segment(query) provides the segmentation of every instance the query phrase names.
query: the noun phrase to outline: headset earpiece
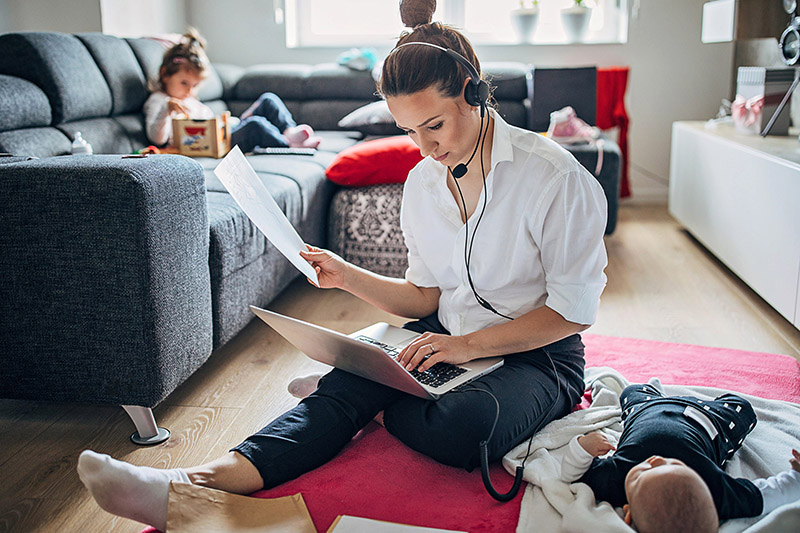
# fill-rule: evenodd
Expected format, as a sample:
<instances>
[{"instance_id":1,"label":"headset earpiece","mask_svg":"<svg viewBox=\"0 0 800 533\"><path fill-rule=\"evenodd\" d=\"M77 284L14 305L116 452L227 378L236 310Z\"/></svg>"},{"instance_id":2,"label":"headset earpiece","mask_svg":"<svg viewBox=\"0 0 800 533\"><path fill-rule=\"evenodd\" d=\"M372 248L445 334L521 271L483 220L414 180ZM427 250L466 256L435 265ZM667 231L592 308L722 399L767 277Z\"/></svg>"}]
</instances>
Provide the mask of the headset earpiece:
<instances>
[{"instance_id":1,"label":"headset earpiece","mask_svg":"<svg viewBox=\"0 0 800 533\"><path fill-rule=\"evenodd\" d=\"M478 79L477 84L472 77L471 77L465 88L464 97L467 103L472 106L480 107L481 117L484 114L489 95L489 86L486 81Z\"/></svg>"}]
</instances>

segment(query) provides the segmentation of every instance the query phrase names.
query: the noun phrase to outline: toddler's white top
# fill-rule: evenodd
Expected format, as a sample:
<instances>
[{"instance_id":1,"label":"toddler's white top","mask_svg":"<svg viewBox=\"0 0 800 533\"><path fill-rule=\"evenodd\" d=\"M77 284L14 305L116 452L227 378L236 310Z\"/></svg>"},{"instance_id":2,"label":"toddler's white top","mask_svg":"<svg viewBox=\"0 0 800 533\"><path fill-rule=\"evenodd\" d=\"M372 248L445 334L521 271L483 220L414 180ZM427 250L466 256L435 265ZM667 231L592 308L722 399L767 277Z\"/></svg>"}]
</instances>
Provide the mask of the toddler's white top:
<instances>
[{"instance_id":1,"label":"toddler's white top","mask_svg":"<svg viewBox=\"0 0 800 533\"><path fill-rule=\"evenodd\" d=\"M538 134L508 125L495 111L489 110L495 121L490 169L487 161L486 194L487 206L474 240L470 270L477 292L499 312L515 318L544 304L575 324L593 324L601 294L605 286L607 258L603 240L607 217L607 202L600 184L571 154L554 142ZM427 156L410 172L405 185L401 214L401 224L408 250L407 280L420 287L440 287L438 318L452 335L463 335L506 321L478 304L469 285L465 263L465 241L467 229L461 219L459 207L446 184L447 168ZM470 241L484 202L483 192L468 223ZM476 158L470 165L480 165Z\"/></svg>"}]
</instances>

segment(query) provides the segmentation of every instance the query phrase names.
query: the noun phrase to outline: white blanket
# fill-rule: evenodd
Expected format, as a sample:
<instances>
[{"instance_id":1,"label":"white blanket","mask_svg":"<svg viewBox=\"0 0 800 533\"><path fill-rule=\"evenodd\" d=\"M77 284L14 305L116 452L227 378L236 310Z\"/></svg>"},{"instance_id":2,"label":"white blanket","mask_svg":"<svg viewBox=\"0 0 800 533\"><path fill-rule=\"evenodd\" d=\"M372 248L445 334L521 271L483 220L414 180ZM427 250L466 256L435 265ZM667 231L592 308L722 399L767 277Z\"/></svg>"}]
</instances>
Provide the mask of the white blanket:
<instances>
[{"instance_id":1,"label":"white blanket","mask_svg":"<svg viewBox=\"0 0 800 533\"><path fill-rule=\"evenodd\" d=\"M613 509L610 504L603 502L596 503L592 490L584 483L569 484L560 480L561 460L572 437L594 431L602 431L613 443L617 442L622 430L618 400L621 392L629 383L620 373L608 367L586 368L586 384L593 390L591 407L570 414L547 425L533 438L531 454L525 464L524 479L529 483L523 497L517 532L616 532L629 533L634 531L622 521L620 509ZM736 393L751 402L759 421L725 469L731 476L751 479L767 477L788 469L791 450L800 444L800 405L782 401L765 399ZM721 525L720 533L781 531L800 531L800 501L776 509L765 517L730 520ZM669 385L662 387L666 395L682 395L710 399L731 391L707 387ZM527 453L528 440L507 453L503 460L504 467L512 475ZM658 379L650 382L661 388Z\"/></svg>"}]
</instances>

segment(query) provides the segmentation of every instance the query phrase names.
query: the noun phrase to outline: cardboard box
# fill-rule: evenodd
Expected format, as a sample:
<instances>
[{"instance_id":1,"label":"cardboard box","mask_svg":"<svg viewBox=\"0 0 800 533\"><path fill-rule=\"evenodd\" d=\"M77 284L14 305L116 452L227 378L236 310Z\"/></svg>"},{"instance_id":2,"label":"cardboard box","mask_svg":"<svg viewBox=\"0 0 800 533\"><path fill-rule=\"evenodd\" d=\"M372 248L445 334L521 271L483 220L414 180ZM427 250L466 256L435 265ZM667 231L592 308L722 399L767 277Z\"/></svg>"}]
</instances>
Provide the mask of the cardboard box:
<instances>
[{"instance_id":1,"label":"cardboard box","mask_svg":"<svg viewBox=\"0 0 800 533\"><path fill-rule=\"evenodd\" d=\"M200 156L218 158L225 156L230 149L230 113L228 111L215 118L202 120L188 119L173 119L173 139L179 153L188 156Z\"/></svg>"}]
</instances>

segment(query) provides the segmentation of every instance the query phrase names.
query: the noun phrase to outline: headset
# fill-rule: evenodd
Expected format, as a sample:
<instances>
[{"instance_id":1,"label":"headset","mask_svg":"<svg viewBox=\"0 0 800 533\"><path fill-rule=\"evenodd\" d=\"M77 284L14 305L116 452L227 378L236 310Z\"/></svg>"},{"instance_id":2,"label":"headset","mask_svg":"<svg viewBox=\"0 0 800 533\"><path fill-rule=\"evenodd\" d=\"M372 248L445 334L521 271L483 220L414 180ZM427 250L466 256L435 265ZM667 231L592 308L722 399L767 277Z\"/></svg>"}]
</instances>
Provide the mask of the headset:
<instances>
[{"instance_id":1,"label":"headset","mask_svg":"<svg viewBox=\"0 0 800 533\"><path fill-rule=\"evenodd\" d=\"M474 241L478 226L485 212L487 199L486 178L483 156L483 148L489 127L488 119L484 127L484 118L490 91L489 83L481 79L476 67L463 56L454 50L431 43L419 41L400 44L391 51L390 55L403 47L415 45L427 46L442 51L467 70L469 79L464 91L464 99L470 106L479 107L481 122L477 141L474 150L466 163L460 163L453 168L447 168L453 177L459 194L465 216L465 262L468 281L476 299L481 306L495 314L508 320L513 320L513 318L499 312L484 298L476 290L470 272L470 264ZM476 391L488 394L495 402L496 416L487 440L479 442L482 480L487 491L493 498L501 502L508 502L515 498L521 486L525 463L530 452L533 437L548 419L560 399L561 393L561 384L552 358L545 347L544 352L548 357L558 389L556 398L547 413L539 422L530 437L527 453L520 466L516 468L514 481L510 490L504 494L497 492L490 479L488 467L488 443L492 438L500 413L499 401L490 391L473 387L460 390L464 391ZM470 240L466 204L458 180L467 173L468 168L480 145L481 151L480 163L483 182L483 205Z\"/></svg>"},{"instance_id":2,"label":"headset","mask_svg":"<svg viewBox=\"0 0 800 533\"><path fill-rule=\"evenodd\" d=\"M490 91L488 83L480 78L476 68L463 56L454 50L431 43L420 41L415 41L402 44L394 48L391 53L395 53L398 50L407 46L416 45L428 46L444 52L467 70L470 80L464 91L464 97L467 103L472 106L480 107L481 117L484 115Z\"/></svg>"}]
</instances>

